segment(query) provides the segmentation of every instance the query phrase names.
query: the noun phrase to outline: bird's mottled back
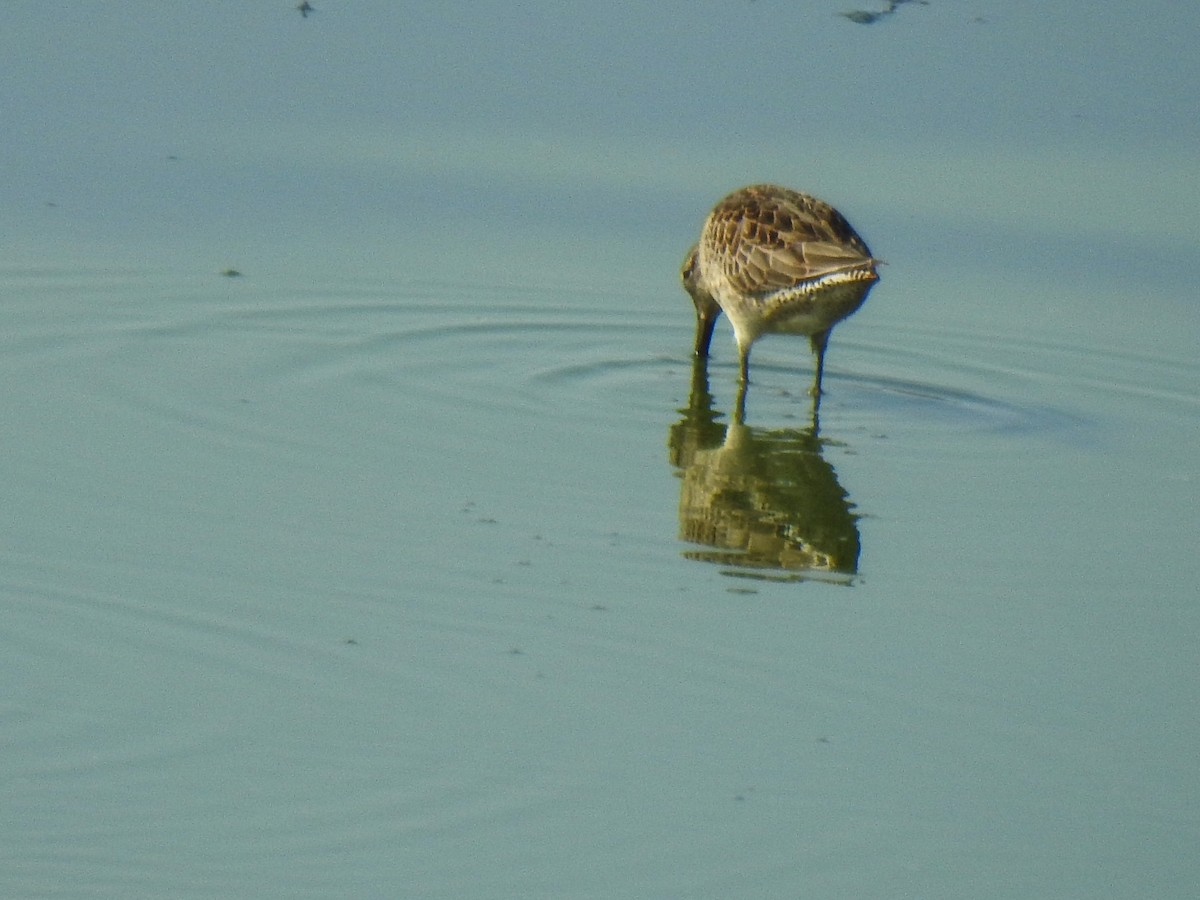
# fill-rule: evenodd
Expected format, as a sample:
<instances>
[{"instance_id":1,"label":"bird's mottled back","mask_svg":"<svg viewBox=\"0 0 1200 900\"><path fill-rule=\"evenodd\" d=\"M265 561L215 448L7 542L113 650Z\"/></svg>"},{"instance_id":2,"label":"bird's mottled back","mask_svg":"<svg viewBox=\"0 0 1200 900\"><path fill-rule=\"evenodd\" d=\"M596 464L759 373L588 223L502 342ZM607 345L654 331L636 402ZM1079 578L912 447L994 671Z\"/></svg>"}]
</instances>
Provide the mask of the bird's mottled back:
<instances>
[{"instance_id":1,"label":"bird's mottled back","mask_svg":"<svg viewBox=\"0 0 1200 900\"><path fill-rule=\"evenodd\" d=\"M753 295L790 287L840 272L871 268L875 261L866 245L842 215L829 204L803 193L770 185L754 185L735 192L717 204L708 217L702 233L703 258L709 264L720 268L729 285L744 295Z\"/></svg>"}]
</instances>

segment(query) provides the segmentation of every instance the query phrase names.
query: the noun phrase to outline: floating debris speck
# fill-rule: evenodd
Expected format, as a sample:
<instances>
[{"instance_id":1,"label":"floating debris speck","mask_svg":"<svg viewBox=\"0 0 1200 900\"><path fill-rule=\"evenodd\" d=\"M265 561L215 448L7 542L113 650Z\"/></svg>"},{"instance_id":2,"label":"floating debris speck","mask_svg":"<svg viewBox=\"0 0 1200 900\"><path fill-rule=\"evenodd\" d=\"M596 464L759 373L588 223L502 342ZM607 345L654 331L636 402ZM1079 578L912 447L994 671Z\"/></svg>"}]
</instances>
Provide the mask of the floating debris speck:
<instances>
[{"instance_id":1,"label":"floating debris speck","mask_svg":"<svg viewBox=\"0 0 1200 900\"><path fill-rule=\"evenodd\" d=\"M886 8L880 11L855 10L837 14L857 24L872 24L886 17L895 13L900 6L909 3L917 3L921 5L928 5L928 0L888 0Z\"/></svg>"}]
</instances>

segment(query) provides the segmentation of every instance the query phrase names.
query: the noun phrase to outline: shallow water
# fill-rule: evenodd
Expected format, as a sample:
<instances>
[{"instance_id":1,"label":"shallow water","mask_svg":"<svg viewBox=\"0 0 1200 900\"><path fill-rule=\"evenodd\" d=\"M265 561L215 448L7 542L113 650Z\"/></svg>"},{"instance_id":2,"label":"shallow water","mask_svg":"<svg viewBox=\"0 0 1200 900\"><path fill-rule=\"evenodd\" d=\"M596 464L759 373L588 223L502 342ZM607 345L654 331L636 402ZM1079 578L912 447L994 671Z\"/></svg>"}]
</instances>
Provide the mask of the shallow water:
<instances>
[{"instance_id":1,"label":"shallow water","mask_svg":"<svg viewBox=\"0 0 1200 900\"><path fill-rule=\"evenodd\" d=\"M749 152L667 145L649 112L618 99L641 139L619 144L601 128L538 156L536 142L459 119L437 128L436 103L417 119L429 132L474 134L474 148L448 142L442 156L398 143L401 172L332 203L368 160L386 174L388 161L321 88L272 131L267 93L215 143L244 139L250 172L271 171L289 150L327 166L264 185L224 156L131 162L118 150L145 149L145 131L97 149L99 174L88 178L67 152L47 171L71 172L50 195L31 131L7 149L25 205L8 202L0 337L0 895L23 896L1190 897L1196 880L1198 314L1189 274L1200 260L1186 158L1146 131L1157 168L1131 173L1124 147L1033 153L998 134L966 149L887 160L900 144L863 146L796 183L852 207L845 211L888 263L865 308L833 332L818 432L805 393L811 376L807 341L770 336L756 345L745 426L730 426L737 368L728 326L722 322L706 370L690 359L691 306L675 280L680 257L720 191L764 175L793 180L776 147L752 167ZM870 41L877 54L966 33L999 45L979 59L1028 46L1019 4L969 29L946 6L906 4L885 22L863 29L822 10L823 41ZM385 55L379 24L320 6L309 20L213 18L237 51L236 29ZM127 26L175 55L183 23L158 14ZM27 50L53 32L24 7L14 32ZM174 108L158 112L164 133L195 138ZM88 58L116 62L115 23ZM562 40L544 66L596 51ZM78 52L90 24L82 12L61 52ZM30 76L30 98L66 103ZM563 74L547 102L582 86ZM46 128L86 143L66 118ZM675 146L671 161L628 148Z\"/></svg>"},{"instance_id":2,"label":"shallow water","mask_svg":"<svg viewBox=\"0 0 1200 900\"><path fill-rule=\"evenodd\" d=\"M652 299L429 285L258 287L247 277L182 290L169 278L57 272L7 275L20 289L4 351L8 464L6 597L9 700L9 873L17 894L85 883L100 892L371 893L382 883L416 895L546 892L674 894L679 889L762 893L803 881L836 893L873 883L959 886L1020 866L1046 882L1117 856L1146 876L1186 857L1192 685L1196 398L1200 371L1179 361L947 331L925 336L937 351L905 351L883 314L847 325L832 353L819 445L807 439L804 342L763 342L746 427L759 442L760 483L794 519L823 502L862 547L839 571L737 565L687 541L675 440L692 387L686 300L654 310ZM718 414L733 400L733 354L718 346L712 372L711 444L746 447ZM1100 867L1082 881L1097 890L1121 873Z\"/></svg>"}]
</instances>

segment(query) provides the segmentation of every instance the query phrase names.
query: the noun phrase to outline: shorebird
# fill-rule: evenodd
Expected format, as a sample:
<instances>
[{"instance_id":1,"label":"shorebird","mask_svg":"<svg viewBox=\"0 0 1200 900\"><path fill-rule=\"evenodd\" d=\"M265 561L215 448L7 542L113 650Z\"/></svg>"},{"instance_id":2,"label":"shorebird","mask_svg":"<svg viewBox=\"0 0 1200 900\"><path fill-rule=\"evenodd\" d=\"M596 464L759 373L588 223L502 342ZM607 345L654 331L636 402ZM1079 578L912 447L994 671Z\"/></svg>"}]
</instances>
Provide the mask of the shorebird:
<instances>
[{"instance_id":1,"label":"shorebird","mask_svg":"<svg viewBox=\"0 0 1200 900\"><path fill-rule=\"evenodd\" d=\"M816 361L812 394L819 403L826 347L832 327L858 309L879 277L876 268L880 264L844 217L832 206L809 195L768 183L738 189L720 201L706 218L699 242L690 249L681 268L681 279L695 306L697 319L694 354L706 358L715 322L723 310L733 326L739 354L739 373L743 390L748 381L749 353L754 342L765 333L808 335Z\"/></svg>"}]
</instances>

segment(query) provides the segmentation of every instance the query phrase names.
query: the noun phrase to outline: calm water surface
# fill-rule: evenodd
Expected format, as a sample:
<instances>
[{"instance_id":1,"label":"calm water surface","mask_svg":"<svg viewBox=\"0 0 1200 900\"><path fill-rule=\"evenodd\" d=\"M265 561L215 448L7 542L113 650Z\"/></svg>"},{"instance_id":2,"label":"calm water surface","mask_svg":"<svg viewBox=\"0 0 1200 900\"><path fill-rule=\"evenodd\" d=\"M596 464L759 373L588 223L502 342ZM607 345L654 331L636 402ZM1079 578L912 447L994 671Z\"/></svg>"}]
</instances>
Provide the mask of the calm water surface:
<instances>
[{"instance_id":1,"label":"calm water surface","mask_svg":"<svg viewBox=\"0 0 1200 900\"><path fill-rule=\"evenodd\" d=\"M484 92L458 119L417 98L406 127L384 134L365 99L341 107L316 86L311 107L269 117L303 53L280 61L274 85L214 74L234 121L227 133L190 123L215 111L149 108L162 133L101 131L94 172L80 164L89 118L131 83L122 69L162 58L204 72L161 13L131 25L150 56L130 62L115 26L86 4L55 31L38 7L18 4L15 110L44 105L74 112L13 133L4 217L0 525L4 755L0 756L0 895L16 897L1191 897L1197 880L1196 678L1200 413L1194 190L1172 136L1173 81L1149 69L1163 119L1150 129L1120 91L1105 105L1061 74L1060 105L1038 95L1023 146L1002 129L973 146L921 141L929 120L891 142L855 140L851 113L838 113L844 152L670 144L627 71L599 74L635 139L535 122L537 103L514 94L509 132L484 122L492 82L544 64L560 76L542 104L571 106L573 58L599 52L552 20L546 61L481 59L447 74ZM792 182L836 201L889 264L863 310L833 332L819 430L809 421L807 341L768 337L757 346L745 425L732 426L737 354L722 322L706 369L690 361L692 314L675 272L709 205L727 188L766 176ZM860 46L909 66L878 89L922 117L920 46L976 40L974 78L1039 41L1035 15L1018 5L953 17L947 4L908 5L870 28L811 12L823 53ZM379 35L428 28L435 48L478 36L452 21L353 19L331 6L304 20L285 3L277 15L213 24L251 73L262 64L235 35L293 35L328 73L389 57ZM59 37L67 54L88 45L95 93L82 105L32 63L37 40ZM672 43L663 52L680 82L712 74ZM1111 145L1057 134L1103 112ZM582 34L610 46L630 24L587 19ZM664 66L651 28L621 52ZM951 133L968 119L967 86L942 107ZM1071 48L1043 60L1041 74L1079 71ZM1081 54L1105 48L1103 27L1080 22ZM998 117L1017 114L1003 85L992 99ZM1138 128L1151 166L1130 168Z\"/></svg>"}]
</instances>

